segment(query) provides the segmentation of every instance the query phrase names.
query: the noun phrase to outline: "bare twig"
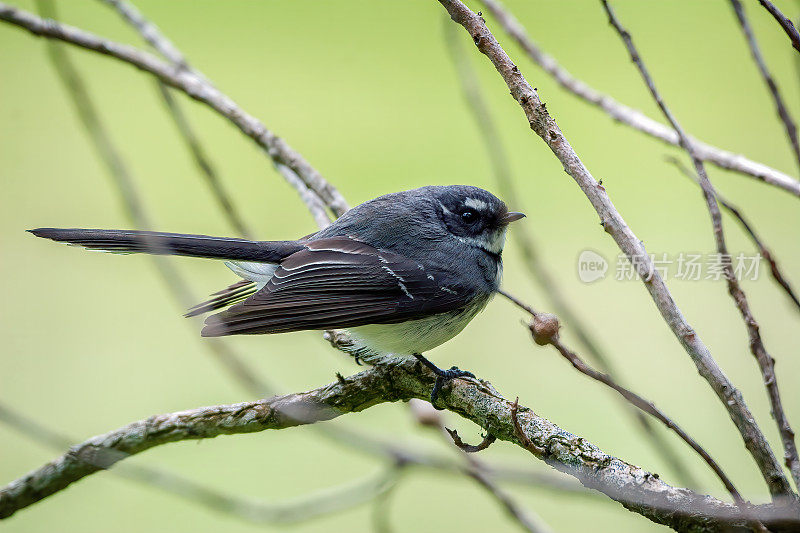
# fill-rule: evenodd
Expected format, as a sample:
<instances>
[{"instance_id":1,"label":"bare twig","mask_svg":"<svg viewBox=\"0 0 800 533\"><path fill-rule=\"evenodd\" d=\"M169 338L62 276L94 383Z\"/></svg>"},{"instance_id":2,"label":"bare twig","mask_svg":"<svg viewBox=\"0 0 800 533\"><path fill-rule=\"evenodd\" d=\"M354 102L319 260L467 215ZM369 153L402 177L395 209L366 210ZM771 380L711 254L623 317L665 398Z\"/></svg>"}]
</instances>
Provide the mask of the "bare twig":
<instances>
[{"instance_id":1,"label":"bare twig","mask_svg":"<svg viewBox=\"0 0 800 533\"><path fill-rule=\"evenodd\" d=\"M192 98L207 105L229 120L262 148L275 164L283 164L292 169L308 187L314 191L338 217L349 208L340 193L314 168L282 139L269 130L258 120L244 111L230 98L193 73L178 69L139 49L105 39L83 30L67 25L45 20L30 13L0 2L0 20L25 29L38 36L59 40L115 58L153 75L166 84L184 92Z\"/></svg>"},{"instance_id":2,"label":"bare twig","mask_svg":"<svg viewBox=\"0 0 800 533\"><path fill-rule=\"evenodd\" d=\"M199 169L219 207L231 226L239 236L246 238L252 238L253 234L238 211L234 206L232 199L224 187L217 173L182 108L172 95L169 88L162 82L158 81L157 86L169 113L176 125L181 136L188 148L196 165Z\"/></svg>"},{"instance_id":3,"label":"bare twig","mask_svg":"<svg viewBox=\"0 0 800 533\"><path fill-rule=\"evenodd\" d=\"M722 196L719 191L715 191L716 197L719 204L733 216L740 224L751 239L758 249L761 256L767 260L770 266L770 271L773 278L784 291L795 306L800 312L800 300L787 280L782 273L773 254L766 246L757 234L752 224L744 216L739 208L735 206ZM676 158L670 156L665 159L674 165L685 175L694 182L699 185L696 175L680 161Z\"/></svg>"},{"instance_id":4,"label":"bare twig","mask_svg":"<svg viewBox=\"0 0 800 533\"><path fill-rule=\"evenodd\" d=\"M681 140L681 146L685 149L692 159L712 222L713 232L718 253L723 259L722 261L729 292L744 321L749 338L750 351L756 359L760 368L771 405L772 415L777 424L784 449L785 461L797 486L800 486L800 460L794 440L794 434L783 409L774 369L774 360L765 349L759 331L759 326L752 313L745 295L733 271L723 232L721 214L716 199L716 192L707 176L702 161L697 157L692 143L664 102L638 52L629 33L623 28L606 0L601 0L611 24L619 34L650 92L662 112L678 134ZM797 497L781 471L781 477L787 485L782 493L793 498ZM774 491L773 495L782 494Z\"/></svg>"},{"instance_id":5,"label":"bare twig","mask_svg":"<svg viewBox=\"0 0 800 533\"><path fill-rule=\"evenodd\" d=\"M395 482L390 489L377 496L373 501L372 513L371 513L373 529L374 533L391 533L392 531L390 516L390 505L399 483Z\"/></svg>"},{"instance_id":6,"label":"bare twig","mask_svg":"<svg viewBox=\"0 0 800 533\"><path fill-rule=\"evenodd\" d=\"M191 72L201 78L203 76L190 65L182 52L160 30L157 26L145 17L132 3L125 0L99 0L117 11L124 19L130 25L141 35L144 40L154 48L157 52L178 69Z\"/></svg>"},{"instance_id":7,"label":"bare twig","mask_svg":"<svg viewBox=\"0 0 800 533\"><path fill-rule=\"evenodd\" d=\"M573 76L552 57L543 51L530 38L523 27L499 0L481 0L486 9L494 16L509 36L516 41L529 58L553 78L561 87L582 100L601 109L613 119L650 136L672 145L679 146L679 139L674 130L646 116L636 109L629 107L598 91ZM729 152L693 138L699 157L721 168L744 174L778 187L800 198L800 181L765 165L748 159L742 155Z\"/></svg>"},{"instance_id":8,"label":"bare twig","mask_svg":"<svg viewBox=\"0 0 800 533\"><path fill-rule=\"evenodd\" d=\"M277 169L288 183L297 191L301 199L314 219L319 229L323 229L331 224L331 219L326 209L326 205L317 194L312 189L308 188L305 184L290 167L282 164L275 164Z\"/></svg>"},{"instance_id":9,"label":"bare twig","mask_svg":"<svg viewBox=\"0 0 800 533\"><path fill-rule=\"evenodd\" d=\"M451 438L454 444L463 451L467 453L475 453L487 449L490 445L496 441L496 437L489 433L484 436L482 441L477 445L471 445L463 441L458 434L458 432L445 427L444 429Z\"/></svg>"},{"instance_id":10,"label":"bare twig","mask_svg":"<svg viewBox=\"0 0 800 533\"><path fill-rule=\"evenodd\" d=\"M737 503L741 505L745 504L744 500L731 481L718 464L702 447L672 420L651 402L615 382L609 375L598 371L592 368L581 359L578 355L563 344L559 337L560 326L557 316L547 313L532 312L530 307L520 303L515 298L513 301L520 307L531 313L532 319L529 328L535 342L540 345L551 345L580 372L608 386L617 392L631 405L641 411L654 417L675 433L699 455L711 468L718 477Z\"/></svg>"},{"instance_id":11,"label":"bare twig","mask_svg":"<svg viewBox=\"0 0 800 533\"><path fill-rule=\"evenodd\" d=\"M617 392L632 405L662 422L666 427L675 433L701 457L714 472L737 503L741 505L745 503L743 498L730 479L718 464L705 449L653 403L619 384L608 375L597 371L584 362L577 354L564 345L559 337L558 327L554 327L552 334L546 335L547 343L554 347L576 370L589 377L606 385ZM533 317L530 327L532 334L536 336L537 322L541 321L542 314Z\"/></svg>"},{"instance_id":12,"label":"bare twig","mask_svg":"<svg viewBox=\"0 0 800 533\"><path fill-rule=\"evenodd\" d=\"M279 396L252 402L202 408L150 417L72 447L68 453L0 489L0 517L5 517L61 490L77 480L113 465L122 459L160 445L185 440L212 438L216 436L287 428L331 419L349 412L357 412L384 402L428 397L434 378L433 374L421 368L415 360L408 359L369 369L346 379L306 392ZM528 409L519 408L513 423L511 417L512 405L486 383L466 379L454 381L442 391L441 404L471 421L487 425L497 438L522 445L515 435L515 424L535 447L547 449L547 463L579 479L585 485L605 493L635 512L680 531L721 531L730 526L740 526L745 523L736 507L685 489L676 489L637 467L608 455L584 439L566 432ZM775 506L758 506L753 512L763 514L765 521L783 519L800 526L800 520Z\"/></svg>"},{"instance_id":13,"label":"bare twig","mask_svg":"<svg viewBox=\"0 0 800 533\"><path fill-rule=\"evenodd\" d=\"M762 56L751 27L747 18L740 0L729 0L732 6L740 26L746 38L752 56L764 81L768 88L774 103L779 118L783 124L799 169L800 167L800 141L798 141L798 137L796 125L791 117L778 88Z\"/></svg>"},{"instance_id":14,"label":"bare twig","mask_svg":"<svg viewBox=\"0 0 800 533\"><path fill-rule=\"evenodd\" d=\"M115 186L119 193L124 212L131 223L141 229L151 229L152 227L133 179L93 103L81 76L60 44L54 41L48 41L47 51L54 68L65 87L75 107L76 112L100 158L107 168ZM226 343L216 340L205 344L212 353L232 375L254 395L263 396L270 393L271 387L257 377L256 373L243 364L240 358ZM187 308L196 301L188 285L168 258L160 255L153 255L151 257L168 291L181 308ZM49 17L56 18L55 4L50 0L37 0L37 4L42 13Z\"/></svg>"},{"instance_id":15,"label":"bare twig","mask_svg":"<svg viewBox=\"0 0 800 533\"><path fill-rule=\"evenodd\" d=\"M793 47L800 53L800 34L790 19L783 14L773 3L768 0L759 0L759 2L775 19L790 39Z\"/></svg>"},{"instance_id":16,"label":"bare twig","mask_svg":"<svg viewBox=\"0 0 800 533\"><path fill-rule=\"evenodd\" d=\"M517 209L525 212L525 207L519 204L519 196L513 181L506 151L488 105L481 91L480 83L458 38L456 26L447 21L445 31L447 44L457 69L468 106L483 140L496 179L504 199ZM611 359L601 350L600 346L559 288L559 283L542 261L526 225L519 225L512 233L512 238L521 252L527 270L546 294L556 312L570 328L589 355L604 372L613 375ZM635 420L658 453L672 469L681 483L688 487L698 487L697 481L660 432L656 431L649 418L637 409L623 402L628 412ZM524 307L522 303L507 293L502 292L504 296Z\"/></svg>"},{"instance_id":17,"label":"bare twig","mask_svg":"<svg viewBox=\"0 0 800 533\"><path fill-rule=\"evenodd\" d=\"M480 470L474 470L469 474L475 481L495 498L502 506L511 519L526 531L533 533L548 533L552 531L538 516L532 514L520 506L509 495L486 476L482 474Z\"/></svg>"},{"instance_id":18,"label":"bare twig","mask_svg":"<svg viewBox=\"0 0 800 533\"><path fill-rule=\"evenodd\" d=\"M175 123L195 162L227 220L240 236L248 238L253 235L234 206L230 196L224 188L218 175L178 102L173 97L163 82L157 81L158 89L170 115ZM130 25L160 54L176 68L188 71L201 78L205 79L203 75L191 66L178 48L161 32L157 26L143 16L133 4L124 0L100 0L115 9L122 17Z\"/></svg>"},{"instance_id":19,"label":"bare twig","mask_svg":"<svg viewBox=\"0 0 800 533\"><path fill-rule=\"evenodd\" d=\"M520 104L532 129L550 148L562 164L566 172L575 180L598 214L603 227L633 264L665 321L695 364L700 374L710 385L731 417L774 497L792 496L793 492L765 437L758 426L738 390L723 373L706 346L684 317L640 240L628 226L611 201L606 191L588 171L540 100L538 95L487 28L483 19L457 0L439 0L454 20L465 28L480 51L489 58L510 89L512 97Z\"/></svg>"}]
</instances>

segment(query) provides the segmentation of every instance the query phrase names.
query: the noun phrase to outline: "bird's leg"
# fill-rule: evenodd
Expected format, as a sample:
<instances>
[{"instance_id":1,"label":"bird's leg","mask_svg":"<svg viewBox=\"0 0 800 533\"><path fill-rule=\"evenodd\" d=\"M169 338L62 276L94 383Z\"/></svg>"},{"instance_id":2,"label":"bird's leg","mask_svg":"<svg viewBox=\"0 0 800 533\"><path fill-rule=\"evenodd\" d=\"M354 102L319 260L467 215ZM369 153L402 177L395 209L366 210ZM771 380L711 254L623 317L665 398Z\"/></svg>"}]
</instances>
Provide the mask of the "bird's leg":
<instances>
[{"instance_id":1,"label":"bird's leg","mask_svg":"<svg viewBox=\"0 0 800 533\"><path fill-rule=\"evenodd\" d=\"M436 379L430 397L430 402L435 409L440 410L444 408L437 407L435 402L441 389L446 383L455 378L466 377L475 378L474 374L468 371L461 370L455 366L447 370L442 370L426 358L421 354L415 352L414 357L436 375Z\"/></svg>"}]
</instances>

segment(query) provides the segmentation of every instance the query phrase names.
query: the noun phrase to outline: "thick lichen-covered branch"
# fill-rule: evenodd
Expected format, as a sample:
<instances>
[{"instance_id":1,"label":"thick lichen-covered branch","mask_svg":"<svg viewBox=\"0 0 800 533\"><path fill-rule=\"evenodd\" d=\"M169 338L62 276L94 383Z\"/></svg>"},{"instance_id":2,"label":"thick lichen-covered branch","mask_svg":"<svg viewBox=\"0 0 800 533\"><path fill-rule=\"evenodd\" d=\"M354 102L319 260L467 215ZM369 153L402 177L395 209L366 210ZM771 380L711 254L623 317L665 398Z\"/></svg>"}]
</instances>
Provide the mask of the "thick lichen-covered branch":
<instances>
[{"instance_id":1,"label":"thick lichen-covered branch","mask_svg":"<svg viewBox=\"0 0 800 533\"><path fill-rule=\"evenodd\" d=\"M154 416L73 446L67 453L36 470L0 489L0 518L5 517L127 457L157 446L184 440L212 438L217 436L288 428L332 419L346 413L357 412L381 403L428 397L434 376L414 360L397 360L310 391L239 404L208 407ZM685 489L672 487L650 472L611 456L586 440L562 429L528 409L520 408L518 420L525 434L543 453L538 456L555 468L575 477L588 487L595 489L620 502L629 509L678 531L719 531L727 527L741 527L744 522L735 506ZM452 382L442 393L441 400L443 406L481 426L499 439L522 445L516 435L511 414L512 405L487 383L475 380L460 379ZM791 520L790 515L776 516L777 508L763 505L752 512L765 514L764 520Z\"/></svg>"}]
</instances>

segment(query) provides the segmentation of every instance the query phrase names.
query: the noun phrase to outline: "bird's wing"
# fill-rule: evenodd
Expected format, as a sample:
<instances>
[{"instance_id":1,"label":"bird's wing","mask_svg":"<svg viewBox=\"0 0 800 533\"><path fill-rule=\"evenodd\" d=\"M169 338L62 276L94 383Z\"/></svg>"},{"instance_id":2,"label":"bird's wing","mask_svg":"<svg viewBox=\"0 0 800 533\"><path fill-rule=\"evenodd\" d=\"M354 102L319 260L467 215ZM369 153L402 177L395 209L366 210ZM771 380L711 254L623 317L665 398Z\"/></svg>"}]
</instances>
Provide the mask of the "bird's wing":
<instances>
[{"instance_id":1,"label":"bird's wing","mask_svg":"<svg viewBox=\"0 0 800 533\"><path fill-rule=\"evenodd\" d=\"M222 290L211 294L211 298L190 308L184 315L186 317L193 317L226 307L230 305L245 299L256 292L256 282L246 279L242 279Z\"/></svg>"},{"instance_id":2,"label":"bird's wing","mask_svg":"<svg viewBox=\"0 0 800 533\"><path fill-rule=\"evenodd\" d=\"M347 237L336 237L307 242L305 249L291 255L281 262L273 277L261 290L225 311L209 317L202 333L205 337L241 334L281 333L291 331L333 329L380 323L395 323L462 308L474 295L474 291L444 281L416 261L389 251L381 250Z\"/></svg>"}]
</instances>

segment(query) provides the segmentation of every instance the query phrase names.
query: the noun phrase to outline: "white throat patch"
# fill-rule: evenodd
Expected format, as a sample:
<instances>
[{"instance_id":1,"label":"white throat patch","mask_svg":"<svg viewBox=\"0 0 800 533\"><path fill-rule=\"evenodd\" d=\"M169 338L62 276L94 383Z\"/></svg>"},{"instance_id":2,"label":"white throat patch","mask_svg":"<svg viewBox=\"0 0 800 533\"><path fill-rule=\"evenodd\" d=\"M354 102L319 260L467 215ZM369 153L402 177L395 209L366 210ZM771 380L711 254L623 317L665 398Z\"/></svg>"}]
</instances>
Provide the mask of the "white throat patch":
<instances>
[{"instance_id":1,"label":"white throat patch","mask_svg":"<svg viewBox=\"0 0 800 533\"><path fill-rule=\"evenodd\" d=\"M477 237L473 237L453 236L461 242L468 245L480 248L491 253L500 255L504 247L506 234L505 228L503 228L490 234L482 234Z\"/></svg>"}]
</instances>

